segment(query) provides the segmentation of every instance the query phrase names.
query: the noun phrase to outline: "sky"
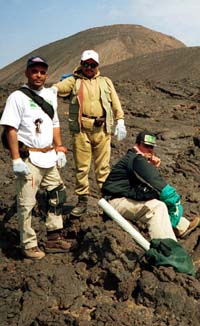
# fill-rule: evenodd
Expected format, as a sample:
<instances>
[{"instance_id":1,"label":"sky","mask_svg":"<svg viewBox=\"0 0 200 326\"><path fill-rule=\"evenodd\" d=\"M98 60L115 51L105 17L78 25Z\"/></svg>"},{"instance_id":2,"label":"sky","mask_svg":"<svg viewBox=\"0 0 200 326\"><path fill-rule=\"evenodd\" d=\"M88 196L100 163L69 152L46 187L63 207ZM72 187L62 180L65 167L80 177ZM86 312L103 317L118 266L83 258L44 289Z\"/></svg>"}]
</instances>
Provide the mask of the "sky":
<instances>
[{"instance_id":1,"label":"sky","mask_svg":"<svg viewBox=\"0 0 200 326\"><path fill-rule=\"evenodd\" d=\"M0 69L36 49L40 47L75 34L90 28L105 26L116 24L129 24L140 25L173 37L181 41L187 46L200 46L200 21L199 17L200 9L200 0L97 0L77 0L73 1L65 0L0 0Z\"/></svg>"}]
</instances>

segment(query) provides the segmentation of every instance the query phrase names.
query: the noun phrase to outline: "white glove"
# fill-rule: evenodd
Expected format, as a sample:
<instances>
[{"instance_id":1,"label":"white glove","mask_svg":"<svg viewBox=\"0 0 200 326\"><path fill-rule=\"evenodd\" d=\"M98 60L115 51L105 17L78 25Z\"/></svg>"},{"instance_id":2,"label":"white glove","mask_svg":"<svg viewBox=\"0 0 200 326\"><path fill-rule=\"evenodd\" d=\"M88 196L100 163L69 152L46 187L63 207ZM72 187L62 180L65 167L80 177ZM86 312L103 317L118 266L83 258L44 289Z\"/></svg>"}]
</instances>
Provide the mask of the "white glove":
<instances>
[{"instance_id":1,"label":"white glove","mask_svg":"<svg viewBox=\"0 0 200 326\"><path fill-rule=\"evenodd\" d=\"M66 165L67 161L66 156L64 152L58 151L57 154L57 166L58 168L62 168Z\"/></svg>"},{"instance_id":2,"label":"white glove","mask_svg":"<svg viewBox=\"0 0 200 326\"><path fill-rule=\"evenodd\" d=\"M119 119L117 122L117 125L116 126L114 135L117 136L117 140L120 141L124 139L125 138L126 138L127 133L126 128L124 124L124 120L123 119Z\"/></svg>"},{"instance_id":3,"label":"white glove","mask_svg":"<svg viewBox=\"0 0 200 326\"><path fill-rule=\"evenodd\" d=\"M13 171L16 176L25 176L31 173L30 172L30 171L26 163L20 158L16 159L15 159L11 162L13 162Z\"/></svg>"}]
</instances>

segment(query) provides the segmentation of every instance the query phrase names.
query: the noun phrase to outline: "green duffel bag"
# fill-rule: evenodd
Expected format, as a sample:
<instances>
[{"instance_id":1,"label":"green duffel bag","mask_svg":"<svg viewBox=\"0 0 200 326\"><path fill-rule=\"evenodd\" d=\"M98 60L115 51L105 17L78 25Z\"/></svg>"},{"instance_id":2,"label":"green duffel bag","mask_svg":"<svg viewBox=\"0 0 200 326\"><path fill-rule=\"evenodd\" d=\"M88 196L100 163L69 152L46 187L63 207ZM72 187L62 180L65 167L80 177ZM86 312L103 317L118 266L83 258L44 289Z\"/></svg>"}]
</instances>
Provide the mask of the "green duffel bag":
<instances>
[{"instance_id":1,"label":"green duffel bag","mask_svg":"<svg viewBox=\"0 0 200 326\"><path fill-rule=\"evenodd\" d=\"M152 239L150 243L150 248L145 254L146 260L147 260L149 264L156 266L171 266L173 267L175 271L188 274L189 275L195 276L195 272L193 263L191 258L184 248L177 242L172 239L168 238L164 239Z\"/></svg>"}]
</instances>

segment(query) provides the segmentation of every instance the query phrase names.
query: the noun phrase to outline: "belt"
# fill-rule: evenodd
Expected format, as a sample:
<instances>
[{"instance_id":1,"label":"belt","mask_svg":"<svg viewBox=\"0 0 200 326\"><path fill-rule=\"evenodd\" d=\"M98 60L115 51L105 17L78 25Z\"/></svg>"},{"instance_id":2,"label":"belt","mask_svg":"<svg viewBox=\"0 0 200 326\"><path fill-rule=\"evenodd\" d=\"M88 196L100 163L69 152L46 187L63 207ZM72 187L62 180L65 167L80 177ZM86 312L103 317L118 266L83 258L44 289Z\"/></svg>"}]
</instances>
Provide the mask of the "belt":
<instances>
[{"instance_id":1,"label":"belt","mask_svg":"<svg viewBox=\"0 0 200 326\"><path fill-rule=\"evenodd\" d=\"M54 146L52 146L41 148L34 148L26 146L23 146L23 149L34 152L40 152L45 153L54 149Z\"/></svg>"},{"instance_id":2,"label":"belt","mask_svg":"<svg viewBox=\"0 0 200 326\"><path fill-rule=\"evenodd\" d=\"M82 114L82 116L87 118L92 119L105 118L105 115L99 117L98 115L98 117L94 116L89 116L85 114Z\"/></svg>"}]
</instances>

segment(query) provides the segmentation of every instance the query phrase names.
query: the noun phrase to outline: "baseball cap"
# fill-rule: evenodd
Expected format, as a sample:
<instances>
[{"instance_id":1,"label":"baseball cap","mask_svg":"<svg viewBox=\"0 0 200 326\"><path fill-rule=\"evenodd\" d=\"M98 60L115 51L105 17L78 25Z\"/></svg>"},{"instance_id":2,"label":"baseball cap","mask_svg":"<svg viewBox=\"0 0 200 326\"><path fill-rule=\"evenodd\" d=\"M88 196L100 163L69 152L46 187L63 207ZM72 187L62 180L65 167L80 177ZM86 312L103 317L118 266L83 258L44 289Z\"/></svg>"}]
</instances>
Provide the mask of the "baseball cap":
<instances>
[{"instance_id":1,"label":"baseball cap","mask_svg":"<svg viewBox=\"0 0 200 326\"><path fill-rule=\"evenodd\" d=\"M27 68L34 65L38 64L45 65L43 66L48 67L48 64L46 60L39 56L32 56L34 57L30 57L27 62Z\"/></svg>"},{"instance_id":2,"label":"baseball cap","mask_svg":"<svg viewBox=\"0 0 200 326\"><path fill-rule=\"evenodd\" d=\"M81 57L81 61L85 61L89 59L92 59L99 64L99 57L98 53L93 50L86 50L82 53Z\"/></svg>"},{"instance_id":3,"label":"baseball cap","mask_svg":"<svg viewBox=\"0 0 200 326\"><path fill-rule=\"evenodd\" d=\"M152 147L156 146L156 137L154 133L153 135L153 133L146 130L145 130L141 132L137 135L136 139L136 143L139 144L141 143L152 146Z\"/></svg>"}]
</instances>

